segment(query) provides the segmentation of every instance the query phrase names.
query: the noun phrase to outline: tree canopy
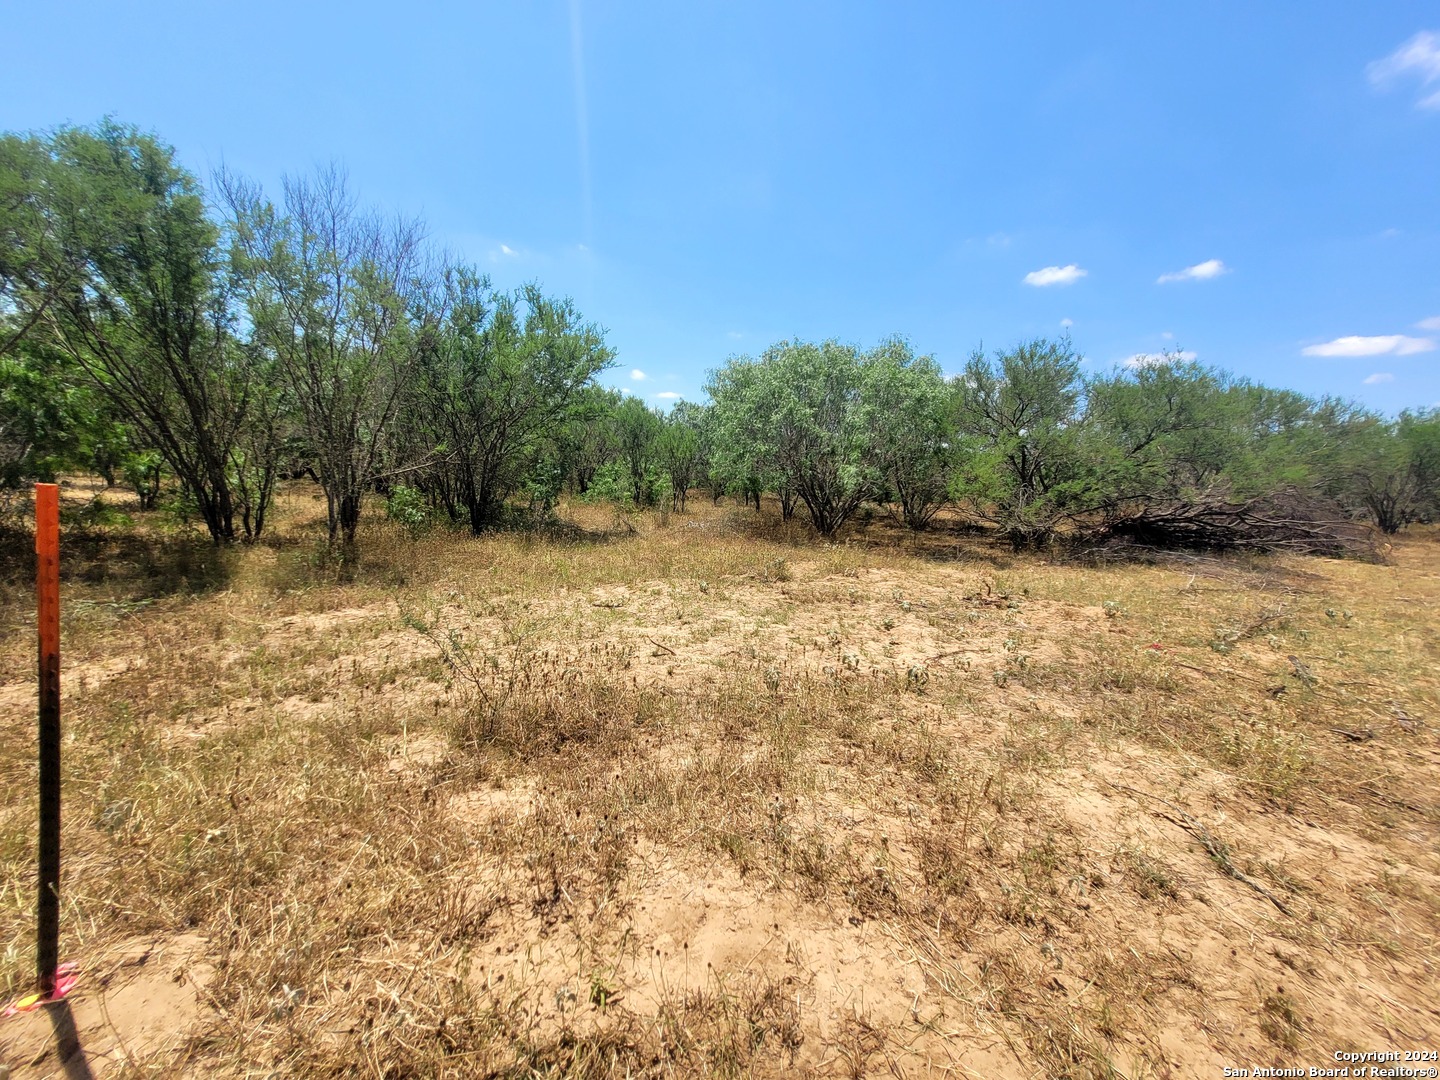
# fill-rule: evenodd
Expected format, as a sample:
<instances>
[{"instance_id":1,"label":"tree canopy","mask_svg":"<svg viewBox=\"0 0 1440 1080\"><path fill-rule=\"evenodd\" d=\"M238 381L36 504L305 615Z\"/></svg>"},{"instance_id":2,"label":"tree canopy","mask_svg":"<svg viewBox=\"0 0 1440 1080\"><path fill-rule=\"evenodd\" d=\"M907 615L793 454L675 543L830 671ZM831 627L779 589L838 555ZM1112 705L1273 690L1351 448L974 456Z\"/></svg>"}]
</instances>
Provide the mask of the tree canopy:
<instances>
[{"instance_id":1,"label":"tree canopy","mask_svg":"<svg viewBox=\"0 0 1440 1080\"><path fill-rule=\"evenodd\" d=\"M529 513L549 513L562 491L684 512L692 487L736 495L758 508L769 491L788 522L802 505L816 534L832 538L868 503L920 531L947 506L1021 547L1047 542L1060 533L1215 539L1288 527L1334 537L1326 522L1368 522L1386 534L1440 515L1440 410L1384 416L1350 403L1259 385L1173 354L1091 375L1069 338L1029 340L989 354L977 350L952 377L897 336L868 349L840 341L781 340L756 356L734 356L709 374L706 403L680 401L666 413L596 382L615 359L602 329L535 284L498 292L481 272L432 248L419 221L365 208L336 167L284 179L274 199L255 183L222 170L208 192L156 136L108 119L93 126L0 136L0 483L10 487L72 467L130 481L147 508L168 484L221 544L260 537L278 477L311 475L324 490L330 544L351 551L368 494L380 494L405 521L450 520L476 533L505 523L517 498Z\"/></svg>"}]
</instances>

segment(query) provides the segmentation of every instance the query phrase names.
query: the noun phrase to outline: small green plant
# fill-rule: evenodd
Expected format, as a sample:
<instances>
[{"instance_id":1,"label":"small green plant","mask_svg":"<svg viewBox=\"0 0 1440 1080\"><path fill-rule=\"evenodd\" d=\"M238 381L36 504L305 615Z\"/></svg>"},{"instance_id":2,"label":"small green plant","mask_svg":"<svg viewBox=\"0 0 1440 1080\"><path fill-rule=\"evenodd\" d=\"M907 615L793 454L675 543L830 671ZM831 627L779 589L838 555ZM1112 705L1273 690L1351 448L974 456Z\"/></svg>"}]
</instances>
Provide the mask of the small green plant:
<instances>
[{"instance_id":1,"label":"small green plant","mask_svg":"<svg viewBox=\"0 0 1440 1080\"><path fill-rule=\"evenodd\" d=\"M579 497L582 502L591 503L611 502L624 506L633 506L633 497L628 473L623 464L619 462L610 462L600 468L584 491Z\"/></svg>"},{"instance_id":2,"label":"small green plant","mask_svg":"<svg viewBox=\"0 0 1440 1080\"><path fill-rule=\"evenodd\" d=\"M760 574L761 580L768 582L790 582L793 576L786 559L781 556L766 562Z\"/></svg>"},{"instance_id":3,"label":"small green plant","mask_svg":"<svg viewBox=\"0 0 1440 1080\"><path fill-rule=\"evenodd\" d=\"M97 498L92 500L83 507L75 511L65 510L61 513L63 520L84 527L124 527L133 524L132 520L128 515Z\"/></svg>"},{"instance_id":4,"label":"small green plant","mask_svg":"<svg viewBox=\"0 0 1440 1080\"><path fill-rule=\"evenodd\" d=\"M590 1003L601 1010L605 1009L617 992L598 974L592 975L589 996Z\"/></svg>"},{"instance_id":5,"label":"small green plant","mask_svg":"<svg viewBox=\"0 0 1440 1080\"><path fill-rule=\"evenodd\" d=\"M122 469L126 482L136 492L141 510L146 511L154 509L160 492L163 460L158 452L150 450L128 455L124 460Z\"/></svg>"},{"instance_id":6,"label":"small green plant","mask_svg":"<svg viewBox=\"0 0 1440 1080\"><path fill-rule=\"evenodd\" d=\"M400 524L413 534L422 531L430 524L430 513L423 494L416 489L402 485L398 485L392 488L386 503L386 512L389 519Z\"/></svg>"}]
</instances>

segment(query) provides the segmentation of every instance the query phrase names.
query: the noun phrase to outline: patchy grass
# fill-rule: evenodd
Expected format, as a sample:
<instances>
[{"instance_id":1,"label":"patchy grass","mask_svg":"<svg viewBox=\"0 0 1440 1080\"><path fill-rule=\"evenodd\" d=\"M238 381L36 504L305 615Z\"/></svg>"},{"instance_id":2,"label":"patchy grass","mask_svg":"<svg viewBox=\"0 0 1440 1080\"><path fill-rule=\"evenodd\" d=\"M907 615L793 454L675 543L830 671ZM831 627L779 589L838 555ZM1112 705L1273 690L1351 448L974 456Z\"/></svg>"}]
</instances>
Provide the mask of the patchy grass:
<instances>
[{"instance_id":1,"label":"patchy grass","mask_svg":"<svg viewBox=\"0 0 1440 1080\"><path fill-rule=\"evenodd\" d=\"M650 518L587 505L563 508L564 527L480 538L367 525L358 564L338 568L325 559L312 489L286 489L273 539L249 549L219 553L146 515L85 514L67 535L65 588L66 862L63 954L85 970L73 1010L91 1066L121 1075L571 1076L768 1075L1201 1076L1238 1062L1290 1065L1310 1051L1433 1042L1440 864L1437 538L1422 530L1395 545L1388 566L1307 559L1164 557L1145 565L1016 556L946 522L915 538L877 519L826 545L767 513L691 501L691 513ZM0 993L23 992L33 963L32 605L23 537L10 537L0 567L0 724ZM19 1076L58 1068L49 1021L32 1015L0 1023L0 1060Z\"/></svg>"}]
</instances>

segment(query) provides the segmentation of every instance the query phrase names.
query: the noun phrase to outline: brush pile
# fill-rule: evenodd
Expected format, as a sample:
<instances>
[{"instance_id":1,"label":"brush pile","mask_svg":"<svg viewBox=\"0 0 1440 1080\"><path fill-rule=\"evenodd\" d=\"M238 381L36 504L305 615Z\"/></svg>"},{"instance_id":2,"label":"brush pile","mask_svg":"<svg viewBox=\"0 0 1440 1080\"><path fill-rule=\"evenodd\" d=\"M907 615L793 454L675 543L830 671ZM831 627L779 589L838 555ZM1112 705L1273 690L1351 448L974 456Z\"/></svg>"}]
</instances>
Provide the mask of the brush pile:
<instances>
[{"instance_id":1,"label":"brush pile","mask_svg":"<svg viewBox=\"0 0 1440 1080\"><path fill-rule=\"evenodd\" d=\"M1100 526L1098 539L1163 548L1234 549L1278 551L1379 561L1380 551L1373 528L1349 518L1330 500L1293 489L1244 501L1234 501L1221 496L1203 496L1186 500L1156 501L1131 505L1111 516Z\"/></svg>"}]
</instances>

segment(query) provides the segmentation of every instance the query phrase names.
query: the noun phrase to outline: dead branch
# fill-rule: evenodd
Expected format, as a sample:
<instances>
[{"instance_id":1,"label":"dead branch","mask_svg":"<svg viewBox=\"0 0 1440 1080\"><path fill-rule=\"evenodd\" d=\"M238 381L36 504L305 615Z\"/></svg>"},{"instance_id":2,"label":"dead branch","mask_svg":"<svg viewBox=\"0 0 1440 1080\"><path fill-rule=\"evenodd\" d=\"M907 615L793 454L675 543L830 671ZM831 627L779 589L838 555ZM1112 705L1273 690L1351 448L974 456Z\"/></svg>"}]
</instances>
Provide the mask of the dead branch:
<instances>
[{"instance_id":1,"label":"dead branch","mask_svg":"<svg viewBox=\"0 0 1440 1080\"><path fill-rule=\"evenodd\" d=\"M1283 901L1264 885L1240 871L1231 861L1227 847L1213 836L1203 824L1172 802L1128 786L1115 784L1109 781L1103 781L1110 787L1152 800L1169 808L1177 814L1178 818L1165 814L1159 814L1199 840L1212 860L1228 875L1246 885L1272 902L1279 910L1288 915L1293 914Z\"/></svg>"},{"instance_id":2,"label":"dead branch","mask_svg":"<svg viewBox=\"0 0 1440 1080\"><path fill-rule=\"evenodd\" d=\"M1198 495L1188 499L1148 500L1117 509L1095 531L1096 538L1164 548L1241 549L1355 557L1379 561L1381 550L1372 529L1362 523L1348 519L1335 504L1307 492L1291 490L1241 502L1232 501L1220 494Z\"/></svg>"}]
</instances>

